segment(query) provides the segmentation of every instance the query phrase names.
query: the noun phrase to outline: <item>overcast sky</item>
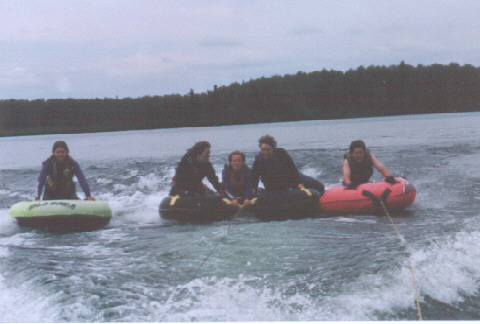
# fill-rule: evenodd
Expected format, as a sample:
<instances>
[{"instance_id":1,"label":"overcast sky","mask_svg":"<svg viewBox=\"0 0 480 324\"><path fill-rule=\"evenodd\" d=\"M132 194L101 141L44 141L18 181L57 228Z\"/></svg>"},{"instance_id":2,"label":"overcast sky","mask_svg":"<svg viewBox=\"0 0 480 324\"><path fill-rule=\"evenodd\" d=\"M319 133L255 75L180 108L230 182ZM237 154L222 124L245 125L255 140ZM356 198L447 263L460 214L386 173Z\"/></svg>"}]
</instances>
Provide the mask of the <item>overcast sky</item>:
<instances>
[{"instance_id":1,"label":"overcast sky","mask_svg":"<svg viewBox=\"0 0 480 324\"><path fill-rule=\"evenodd\" d=\"M453 62L480 66L480 1L474 0L354 0L291 0L236 1L178 0L165 1L81 0L77 1L61 0L0 0L0 99L140 97L147 95L186 94L191 89L198 93L213 89L214 85L223 85L276 75L294 74L298 71L310 72L324 69L345 71L361 66L398 64L402 61L412 65L448 64Z\"/></svg>"}]
</instances>

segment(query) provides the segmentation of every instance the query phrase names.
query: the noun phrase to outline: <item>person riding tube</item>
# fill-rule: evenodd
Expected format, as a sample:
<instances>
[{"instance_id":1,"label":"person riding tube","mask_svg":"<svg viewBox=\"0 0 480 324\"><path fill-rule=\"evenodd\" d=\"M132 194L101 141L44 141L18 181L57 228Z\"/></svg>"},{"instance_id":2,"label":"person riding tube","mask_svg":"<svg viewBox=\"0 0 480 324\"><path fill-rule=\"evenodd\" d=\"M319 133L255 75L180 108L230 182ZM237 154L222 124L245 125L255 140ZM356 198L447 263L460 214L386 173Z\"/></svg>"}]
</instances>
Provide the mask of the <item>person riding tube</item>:
<instances>
[{"instance_id":1,"label":"person riding tube","mask_svg":"<svg viewBox=\"0 0 480 324\"><path fill-rule=\"evenodd\" d=\"M36 192L36 196L35 200L40 200L44 189L43 200L70 199L79 199L77 196L73 177L76 176L85 194L87 200L95 200L91 195L90 188L86 179L79 165L69 154L69 149L65 141L58 141L54 143L52 150L52 155L42 163L42 168L37 180Z\"/></svg>"},{"instance_id":2,"label":"person riding tube","mask_svg":"<svg viewBox=\"0 0 480 324\"><path fill-rule=\"evenodd\" d=\"M234 206L239 206L239 198L243 200L243 206L245 207L249 205L253 197L252 174L250 169L245 163L245 154L236 150L228 155L229 162L222 171L222 182L224 186L226 194Z\"/></svg>"},{"instance_id":3,"label":"person riding tube","mask_svg":"<svg viewBox=\"0 0 480 324\"><path fill-rule=\"evenodd\" d=\"M363 183L368 183L373 173L373 168L375 168L385 177L384 181L393 184L396 182L393 176L391 176L388 170L370 151L362 140L351 141L349 152L344 155L343 170L343 183L346 189L353 190L359 185Z\"/></svg>"},{"instance_id":4,"label":"person riding tube","mask_svg":"<svg viewBox=\"0 0 480 324\"><path fill-rule=\"evenodd\" d=\"M252 169L253 181L253 188L257 190L260 179L263 183L266 191L276 191L292 189L303 189L305 188L300 179L300 174L295 164L290 156L285 149L276 147L277 144L273 136L267 135L260 137L259 142L260 151L256 154Z\"/></svg>"},{"instance_id":5,"label":"person riding tube","mask_svg":"<svg viewBox=\"0 0 480 324\"><path fill-rule=\"evenodd\" d=\"M177 167L175 175L173 179L173 184L170 193L171 196L179 195L182 196L205 196L209 191L202 181L205 176L217 191L221 197L225 197L223 185L220 183L213 167L209 160L210 156L210 150L211 146L209 142L205 141L200 141L190 148L182 158Z\"/></svg>"}]
</instances>

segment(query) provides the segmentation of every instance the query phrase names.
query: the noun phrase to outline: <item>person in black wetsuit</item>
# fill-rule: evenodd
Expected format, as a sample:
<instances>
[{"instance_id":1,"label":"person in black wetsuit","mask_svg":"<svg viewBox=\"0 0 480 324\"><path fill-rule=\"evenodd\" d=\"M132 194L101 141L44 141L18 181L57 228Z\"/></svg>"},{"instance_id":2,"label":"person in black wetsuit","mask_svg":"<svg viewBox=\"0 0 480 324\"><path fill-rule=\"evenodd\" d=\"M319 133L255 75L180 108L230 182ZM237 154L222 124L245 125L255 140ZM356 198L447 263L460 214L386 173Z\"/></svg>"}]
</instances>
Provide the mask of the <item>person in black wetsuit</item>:
<instances>
[{"instance_id":1,"label":"person in black wetsuit","mask_svg":"<svg viewBox=\"0 0 480 324\"><path fill-rule=\"evenodd\" d=\"M285 149L276 147L277 144L273 136L268 135L260 137L259 142L260 151L256 154L252 169L253 183L253 188L257 190L260 179L263 183L266 191L275 191L291 189L303 189L305 188L300 179L300 173L292 159Z\"/></svg>"},{"instance_id":2,"label":"person in black wetsuit","mask_svg":"<svg viewBox=\"0 0 480 324\"><path fill-rule=\"evenodd\" d=\"M179 195L182 196L201 196L206 195L209 191L202 181L205 176L217 191L221 197L225 197L223 186L220 182L211 163L209 161L211 144L206 141L200 141L190 148L182 158L177 167L170 193L171 196Z\"/></svg>"},{"instance_id":3,"label":"person in black wetsuit","mask_svg":"<svg viewBox=\"0 0 480 324\"><path fill-rule=\"evenodd\" d=\"M396 183L394 177L390 175L388 170L370 151L362 140L351 141L349 152L344 155L343 170L343 183L346 189L355 189L360 184L369 182L371 177L373 174L373 168L375 168L385 177L384 181L392 184Z\"/></svg>"}]
</instances>

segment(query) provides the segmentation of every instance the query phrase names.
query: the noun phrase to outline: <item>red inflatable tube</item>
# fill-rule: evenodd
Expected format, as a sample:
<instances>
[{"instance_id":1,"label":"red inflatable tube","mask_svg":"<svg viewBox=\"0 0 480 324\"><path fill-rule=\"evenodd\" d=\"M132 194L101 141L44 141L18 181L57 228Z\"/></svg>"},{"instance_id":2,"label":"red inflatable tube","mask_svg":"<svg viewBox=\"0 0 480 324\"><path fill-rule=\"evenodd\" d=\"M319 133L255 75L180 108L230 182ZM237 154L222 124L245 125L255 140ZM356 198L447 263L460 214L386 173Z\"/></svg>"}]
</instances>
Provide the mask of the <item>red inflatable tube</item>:
<instances>
[{"instance_id":1,"label":"red inflatable tube","mask_svg":"<svg viewBox=\"0 0 480 324\"><path fill-rule=\"evenodd\" d=\"M374 213L383 211L383 207L372 199L372 195L379 199L384 198L384 204L388 211L395 211L402 210L410 206L414 201L416 197L416 190L413 185L406 180L400 177L395 177L397 183L391 184L384 182L367 183L359 185L356 190L346 190L344 186L336 186L326 190L319 200L320 208L323 213L330 214L359 214Z\"/></svg>"}]
</instances>

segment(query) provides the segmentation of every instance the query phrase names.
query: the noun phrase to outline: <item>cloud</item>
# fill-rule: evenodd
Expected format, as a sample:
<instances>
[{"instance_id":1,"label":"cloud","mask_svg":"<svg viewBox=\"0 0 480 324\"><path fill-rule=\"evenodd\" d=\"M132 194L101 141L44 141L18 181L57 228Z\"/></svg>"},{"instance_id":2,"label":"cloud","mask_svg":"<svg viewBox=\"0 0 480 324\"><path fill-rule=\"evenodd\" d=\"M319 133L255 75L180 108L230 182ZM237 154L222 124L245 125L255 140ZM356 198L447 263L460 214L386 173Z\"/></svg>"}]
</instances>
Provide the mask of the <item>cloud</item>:
<instances>
[{"instance_id":1,"label":"cloud","mask_svg":"<svg viewBox=\"0 0 480 324\"><path fill-rule=\"evenodd\" d=\"M189 55L178 53L164 53L162 54L136 54L124 56L117 56L113 57L109 56L101 57L94 66L98 71L103 71L106 75L117 76L132 76L146 74L152 74L164 72L164 71L173 69L178 66L187 64L193 62Z\"/></svg>"},{"instance_id":2,"label":"cloud","mask_svg":"<svg viewBox=\"0 0 480 324\"><path fill-rule=\"evenodd\" d=\"M293 29L292 33L295 35L302 36L317 35L322 34L322 29L317 27L301 27Z\"/></svg>"},{"instance_id":3,"label":"cloud","mask_svg":"<svg viewBox=\"0 0 480 324\"><path fill-rule=\"evenodd\" d=\"M70 79L65 76L62 76L58 78L56 82L56 88L60 93L65 94L73 93L73 89L74 90L71 82Z\"/></svg>"},{"instance_id":4,"label":"cloud","mask_svg":"<svg viewBox=\"0 0 480 324\"><path fill-rule=\"evenodd\" d=\"M167 94L171 91L187 93L191 87L198 91L211 88L213 84L221 85L259 77L318 70L324 68L346 70L360 66L397 64L403 60L410 64L448 63L454 61L480 65L480 44L477 40L480 30L480 23L476 14L480 8L480 1L460 0L455 2L443 0L393 0L389 1L367 0L324 1L318 0L288 1L267 0L257 1L217 1L87 0L77 1L17 0L13 1L0 1L0 72L1 98L69 96L74 97L119 95L141 96L147 93Z\"/></svg>"},{"instance_id":5,"label":"cloud","mask_svg":"<svg viewBox=\"0 0 480 324\"><path fill-rule=\"evenodd\" d=\"M239 47L243 44L235 40L226 38L218 37L205 37L197 44L202 47L225 48Z\"/></svg>"},{"instance_id":6,"label":"cloud","mask_svg":"<svg viewBox=\"0 0 480 324\"><path fill-rule=\"evenodd\" d=\"M10 86L27 85L34 85L39 83L40 81L35 75L35 74L28 70L26 67L16 66L17 67L0 69L0 85L6 87Z\"/></svg>"}]
</instances>

